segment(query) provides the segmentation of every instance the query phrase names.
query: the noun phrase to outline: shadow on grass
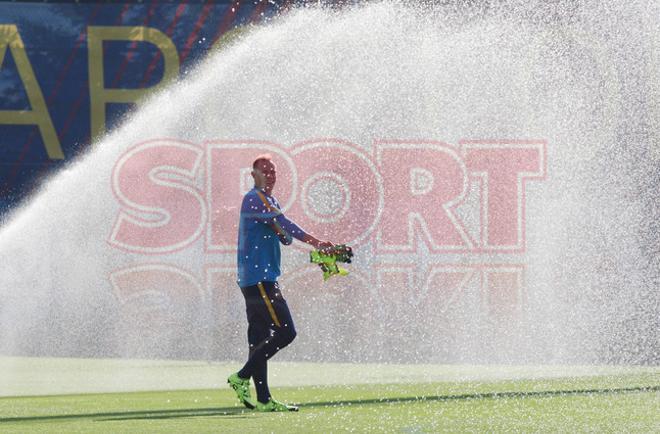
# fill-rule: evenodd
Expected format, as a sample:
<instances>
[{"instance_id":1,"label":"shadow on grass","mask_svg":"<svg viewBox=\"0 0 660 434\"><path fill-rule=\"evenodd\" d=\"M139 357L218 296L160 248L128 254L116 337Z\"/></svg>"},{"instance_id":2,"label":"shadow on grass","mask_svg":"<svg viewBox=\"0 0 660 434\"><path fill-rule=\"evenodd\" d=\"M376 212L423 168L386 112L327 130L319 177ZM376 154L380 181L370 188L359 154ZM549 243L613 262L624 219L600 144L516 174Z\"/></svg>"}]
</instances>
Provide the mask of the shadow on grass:
<instances>
[{"instance_id":1,"label":"shadow on grass","mask_svg":"<svg viewBox=\"0 0 660 434\"><path fill-rule=\"evenodd\" d=\"M185 417L191 417L224 416L230 418L242 418L247 417L245 414L252 411L244 407L216 407L214 408L167 409L159 410L129 411L96 413L73 414L51 415L28 417L18 417L0 418L0 424L5 423L28 422L45 422L60 421L78 419L86 419L102 421L141 419L161 419Z\"/></svg>"},{"instance_id":2,"label":"shadow on grass","mask_svg":"<svg viewBox=\"0 0 660 434\"><path fill-rule=\"evenodd\" d=\"M558 396L595 395L616 394L642 392L655 392L660 391L660 386L600 389L561 390L549 391L521 392L503 392L418 396L329 401L315 402L301 404L301 408L377 405L403 403L466 400L495 399L545 398ZM87 419L99 421L118 421L148 419L164 419L190 417L206 417L219 416L227 418L246 418L253 412L243 407L218 407L216 408L199 408L134 411L99 413L52 415L48 416L18 417L0 418L0 423L39 422L78 419Z\"/></svg>"}]
</instances>

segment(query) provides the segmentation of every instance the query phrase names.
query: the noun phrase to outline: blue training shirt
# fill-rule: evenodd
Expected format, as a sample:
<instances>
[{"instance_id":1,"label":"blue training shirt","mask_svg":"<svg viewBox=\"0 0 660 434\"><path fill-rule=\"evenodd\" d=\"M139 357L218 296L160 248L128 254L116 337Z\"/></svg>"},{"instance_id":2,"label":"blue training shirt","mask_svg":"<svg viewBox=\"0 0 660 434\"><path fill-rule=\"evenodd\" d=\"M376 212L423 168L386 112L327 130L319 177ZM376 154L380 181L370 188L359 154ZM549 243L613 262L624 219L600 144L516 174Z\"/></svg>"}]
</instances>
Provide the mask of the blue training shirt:
<instances>
[{"instance_id":1,"label":"blue training shirt","mask_svg":"<svg viewBox=\"0 0 660 434\"><path fill-rule=\"evenodd\" d=\"M238 235L238 250L237 254L238 276L237 282L240 287L252 286L264 281L276 281L280 274L281 253L279 244L291 244L293 238L303 240L306 234L304 230L283 215L279 202L273 196L269 196L262 190L255 187L244 196L240 212Z\"/></svg>"}]
</instances>

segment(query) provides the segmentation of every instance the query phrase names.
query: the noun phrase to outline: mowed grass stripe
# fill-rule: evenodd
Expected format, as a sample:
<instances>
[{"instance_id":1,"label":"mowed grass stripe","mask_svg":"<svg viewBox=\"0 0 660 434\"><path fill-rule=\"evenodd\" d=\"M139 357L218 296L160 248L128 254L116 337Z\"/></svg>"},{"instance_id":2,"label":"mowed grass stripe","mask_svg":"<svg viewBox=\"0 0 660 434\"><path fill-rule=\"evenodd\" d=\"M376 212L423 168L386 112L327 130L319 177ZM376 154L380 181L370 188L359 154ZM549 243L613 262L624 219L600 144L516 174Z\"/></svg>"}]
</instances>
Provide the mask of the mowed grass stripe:
<instances>
[{"instance_id":1,"label":"mowed grass stripe","mask_svg":"<svg viewBox=\"0 0 660 434\"><path fill-rule=\"evenodd\" d=\"M356 406L419 403L437 401L449 401L495 399L514 399L537 398L564 397L580 395L593 395L660 392L660 385L622 388L607 388L560 390L502 392L456 394L419 396L404 396L364 399L332 400L304 403L300 404L301 408ZM0 423L40 422L79 419L93 419L103 421L115 420L162 419L182 417L211 416L223 416L235 414L242 414L249 410L242 407L227 407L194 408L176 409L132 411L108 412L15 417L0 418ZM168 393L170 392L154 392L154 394ZM58 397L52 397L55 401Z\"/></svg>"}]
</instances>

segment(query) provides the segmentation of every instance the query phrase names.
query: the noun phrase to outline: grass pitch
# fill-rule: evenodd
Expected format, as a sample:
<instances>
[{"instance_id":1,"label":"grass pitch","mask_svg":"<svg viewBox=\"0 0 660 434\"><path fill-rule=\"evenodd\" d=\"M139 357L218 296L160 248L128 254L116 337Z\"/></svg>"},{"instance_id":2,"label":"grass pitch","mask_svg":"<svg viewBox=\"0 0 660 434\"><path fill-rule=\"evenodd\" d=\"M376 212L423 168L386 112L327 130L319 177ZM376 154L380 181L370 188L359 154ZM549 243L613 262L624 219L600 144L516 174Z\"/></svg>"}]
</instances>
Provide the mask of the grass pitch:
<instances>
[{"instance_id":1,"label":"grass pitch","mask_svg":"<svg viewBox=\"0 0 660 434\"><path fill-rule=\"evenodd\" d=\"M660 432L660 370L655 368L639 369L580 369L487 367L352 365L351 369L335 365L297 364L273 364L277 386L272 387L272 394L279 399L301 405L299 413L260 414L239 406L233 392L224 383L224 378L235 366L220 364L198 364L178 365L176 369L203 377L206 368L215 377L221 377L220 384L212 389L100 393L36 396L8 396L0 398L0 432L195 432L287 433L374 432L416 433L421 432ZM93 376L94 370L82 371L85 361L69 362L51 359L49 366L73 364L80 373L78 381L86 383L85 375ZM152 370L161 374L172 366L166 362L160 365L152 363ZM44 390L56 390L59 382L56 375ZM161 377L161 384L154 384L155 389L168 387L168 377ZM411 382L421 372L432 381ZM411 376L407 379L391 375L398 370ZM116 362L88 361L97 367ZM25 389L32 392L33 383ZM577 376L563 373L578 372Z\"/></svg>"}]
</instances>

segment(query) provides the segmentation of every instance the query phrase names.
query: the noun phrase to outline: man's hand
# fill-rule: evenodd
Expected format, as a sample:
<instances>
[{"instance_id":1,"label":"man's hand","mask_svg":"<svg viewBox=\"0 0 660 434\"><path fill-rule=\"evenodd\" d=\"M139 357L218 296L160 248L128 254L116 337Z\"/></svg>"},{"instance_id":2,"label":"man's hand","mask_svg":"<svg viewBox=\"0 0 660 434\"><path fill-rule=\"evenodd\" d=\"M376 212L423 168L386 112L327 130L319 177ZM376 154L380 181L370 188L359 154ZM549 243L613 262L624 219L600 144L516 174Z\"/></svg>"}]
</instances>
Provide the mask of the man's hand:
<instances>
[{"instance_id":1,"label":"man's hand","mask_svg":"<svg viewBox=\"0 0 660 434\"><path fill-rule=\"evenodd\" d=\"M322 241L316 238L309 234L304 234L302 241L312 246L316 249L320 251L324 251L328 249L332 249L335 245L331 242L327 241Z\"/></svg>"},{"instance_id":2,"label":"man's hand","mask_svg":"<svg viewBox=\"0 0 660 434\"><path fill-rule=\"evenodd\" d=\"M351 259L353 256L352 248L344 244L335 245L328 241L315 243L319 248L311 252L310 253L310 262L318 264L323 272L324 281L335 275L340 275L344 276L348 274L348 271L337 264L338 262L345 263L351 263Z\"/></svg>"},{"instance_id":3,"label":"man's hand","mask_svg":"<svg viewBox=\"0 0 660 434\"><path fill-rule=\"evenodd\" d=\"M317 246L315 246L317 249L323 253L327 253L331 252L334 248L335 246L332 242L326 241L320 241Z\"/></svg>"}]
</instances>

